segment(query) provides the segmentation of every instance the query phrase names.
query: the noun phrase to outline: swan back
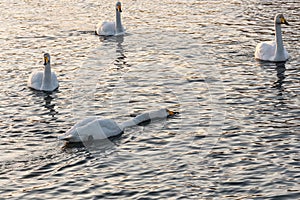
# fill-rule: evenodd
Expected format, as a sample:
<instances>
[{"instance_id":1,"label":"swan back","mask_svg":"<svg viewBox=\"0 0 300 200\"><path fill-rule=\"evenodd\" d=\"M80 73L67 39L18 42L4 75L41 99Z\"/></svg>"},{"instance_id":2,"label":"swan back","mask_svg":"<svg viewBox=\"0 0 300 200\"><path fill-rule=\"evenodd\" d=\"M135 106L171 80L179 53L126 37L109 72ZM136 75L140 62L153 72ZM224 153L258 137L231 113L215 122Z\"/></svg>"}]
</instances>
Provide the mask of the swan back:
<instances>
[{"instance_id":1,"label":"swan back","mask_svg":"<svg viewBox=\"0 0 300 200\"><path fill-rule=\"evenodd\" d=\"M58 139L63 140L65 140L69 142L83 142L91 140L100 140L104 139L121 134L123 130L120 128L116 122L110 119L103 119L96 117L90 117L83 120L76 124L69 130L64 134L63 135L58 137Z\"/></svg>"}]
</instances>

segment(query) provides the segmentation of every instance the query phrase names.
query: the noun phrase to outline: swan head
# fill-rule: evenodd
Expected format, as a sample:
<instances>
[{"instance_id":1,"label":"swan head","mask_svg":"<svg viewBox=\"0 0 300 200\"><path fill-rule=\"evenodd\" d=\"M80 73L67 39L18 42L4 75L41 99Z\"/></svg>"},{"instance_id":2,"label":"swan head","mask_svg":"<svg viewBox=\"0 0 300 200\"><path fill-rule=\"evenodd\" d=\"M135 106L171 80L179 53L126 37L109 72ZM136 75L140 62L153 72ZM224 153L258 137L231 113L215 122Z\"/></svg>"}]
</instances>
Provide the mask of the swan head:
<instances>
[{"instance_id":1,"label":"swan head","mask_svg":"<svg viewBox=\"0 0 300 200\"><path fill-rule=\"evenodd\" d=\"M116 4L116 9L118 12L122 12L121 6L121 2L118 1Z\"/></svg>"},{"instance_id":2,"label":"swan head","mask_svg":"<svg viewBox=\"0 0 300 200\"><path fill-rule=\"evenodd\" d=\"M283 14L277 14L274 19L275 23L278 24L284 24L289 25L289 24L285 18L284 18Z\"/></svg>"},{"instance_id":3,"label":"swan head","mask_svg":"<svg viewBox=\"0 0 300 200\"><path fill-rule=\"evenodd\" d=\"M45 53L44 56L44 63L45 67L46 65L50 64L50 54L49 53Z\"/></svg>"},{"instance_id":4,"label":"swan head","mask_svg":"<svg viewBox=\"0 0 300 200\"><path fill-rule=\"evenodd\" d=\"M176 112L166 109L167 115L167 117L172 117L180 113L178 112Z\"/></svg>"}]
</instances>

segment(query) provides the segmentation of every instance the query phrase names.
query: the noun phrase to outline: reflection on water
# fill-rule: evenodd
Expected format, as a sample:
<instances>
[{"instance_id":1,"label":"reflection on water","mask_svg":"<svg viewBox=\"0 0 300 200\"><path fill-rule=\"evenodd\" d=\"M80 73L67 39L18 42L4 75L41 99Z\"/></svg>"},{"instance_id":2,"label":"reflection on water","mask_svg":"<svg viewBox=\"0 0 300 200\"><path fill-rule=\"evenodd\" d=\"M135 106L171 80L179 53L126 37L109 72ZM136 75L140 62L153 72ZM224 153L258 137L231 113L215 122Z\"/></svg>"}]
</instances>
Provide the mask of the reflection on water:
<instances>
[{"instance_id":1,"label":"reflection on water","mask_svg":"<svg viewBox=\"0 0 300 200\"><path fill-rule=\"evenodd\" d=\"M107 19L113 19L115 15L115 2L110 0L96 0L52 1L46 5L37 0L25 1L1 1L0 12L3 20L0 29L0 87L0 131L0 197L8 199L55 199L59 198L90 199L299 199L299 129L300 120L299 81L300 57L297 42L300 37L299 4L296 0L283 2L275 1L239 0L217 1L181 0L122 1L124 11L122 21L127 28L128 35L113 37L99 37L94 34L94 27L97 22ZM61 149L63 143L57 140L57 136L65 132L79 120L89 116L99 116L113 119L118 123L130 119L130 113L140 113L166 106L180 112L180 117L126 130L120 137L111 140L74 148ZM282 12L294 26L285 27L283 36L284 44L292 58L285 63L273 63L257 62L253 55L257 42L268 41L274 32L273 14ZM33 91L26 87L26 81L33 68L40 59L41 52L49 52L53 57L53 66L60 82L60 89L52 93Z\"/></svg>"},{"instance_id":2,"label":"reflection on water","mask_svg":"<svg viewBox=\"0 0 300 200\"><path fill-rule=\"evenodd\" d=\"M45 113L43 113L43 115L47 115L51 116L52 120L58 119L54 116L58 114L58 113L55 108L56 104L54 103L53 102L57 96L57 91L51 92L38 91L30 89L32 92L34 98L33 99L36 105L39 105L47 109L47 112Z\"/></svg>"},{"instance_id":3,"label":"reflection on water","mask_svg":"<svg viewBox=\"0 0 300 200\"><path fill-rule=\"evenodd\" d=\"M114 64L116 67L116 69L129 69L130 65L127 63L126 58L123 47L122 43L124 42L124 35L119 35L121 36L115 36L116 42L117 43L116 50L117 56L115 60L114 59Z\"/></svg>"},{"instance_id":4,"label":"reflection on water","mask_svg":"<svg viewBox=\"0 0 300 200\"><path fill-rule=\"evenodd\" d=\"M283 82L285 78L285 73L286 69L285 66L285 62L281 62L283 63L276 63L276 70L278 79L275 83L274 81L274 85L279 91L279 95L282 95L283 90L284 92Z\"/></svg>"},{"instance_id":5,"label":"reflection on water","mask_svg":"<svg viewBox=\"0 0 300 200\"><path fill-rule=\"evenodd\" d=\"M51 104L51 102L54 98L49 94L47 94L44 98L45 102L44 107L48 109L49 110L49 114L53 119L54 117L57 113L57 112L54 107L55 107L55 104Z\"/></svg>"}]
</instances>

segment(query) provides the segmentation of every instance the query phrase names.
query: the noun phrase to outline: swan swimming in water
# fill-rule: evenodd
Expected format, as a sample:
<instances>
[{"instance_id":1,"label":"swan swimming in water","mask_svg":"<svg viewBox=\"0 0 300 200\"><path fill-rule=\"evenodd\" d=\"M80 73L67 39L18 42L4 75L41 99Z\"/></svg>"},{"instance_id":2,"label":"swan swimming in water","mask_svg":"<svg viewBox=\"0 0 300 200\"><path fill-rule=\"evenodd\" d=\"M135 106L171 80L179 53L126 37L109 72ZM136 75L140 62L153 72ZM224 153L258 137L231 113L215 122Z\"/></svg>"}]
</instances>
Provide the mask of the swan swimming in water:
<instances>
[{"instance_id":1,"label":"swan swimming in water","mask_svg":"<svg viewBox=\"0 0 300 200\"><path fill-rule=\"evenodd\" d=\"M256 48L255 54L255 58L260 60L278 62L286 61L289 57L289 55L283 45L282 35L281 30L281 24L284 24L289 25L289 24L286 20L282 14L277 14L274 19L275 27L275 41L265 42L259 43Z\"/></svg>"},{"instance_id":2,"label":"swan swimming in water","mask_svg":"<svg viewBox=\"0 0 300 200\"><path fill-rule=\"evenodd\" d=\"M158 110L149 112L139 115L132 119L126 121L120 124L117 123L111 119L102 119L98 117L90 117L83 120L74 125L74 126L61 136L58 137L59 140L64 140L71 143L81 142L85 142L93 140L100 140L119 135L119 134L123 133L124 129L127 128L138 125L151 120L167 118L178 114L177 112L174 112L167 109L160 109Z\"/></svg>"},{"instance_id":3,"label":"swan swimming in water","mask_svg":"<svg viewBox=\"0 0 300 200\"><path fill-rule=\"evenodd\" d=\"M44 56L44 71L39 71L33 72L30 76L28 80L28 87L29 87L36 90L47 91L52 91L56 90L59 86L58 79L57 81L57 77L54 72L51 72L50 61L50 55L47 53L45 53Z\"/></svg>"},{"instance_id":4,"label":"swan swimming in water","mask_svg":"<svg viewBox=\"0 0 300 200\"><path fill-rule=\"evenodd\" d=\"M116 22L107 22L99 23L96 27L96 34L102 36L108 36L121 35L125 33L125 31L122 25L121 18L121 13L122 11L121 6L121 2L118 1L116 4Z\"/></svg>"}]
</instances>

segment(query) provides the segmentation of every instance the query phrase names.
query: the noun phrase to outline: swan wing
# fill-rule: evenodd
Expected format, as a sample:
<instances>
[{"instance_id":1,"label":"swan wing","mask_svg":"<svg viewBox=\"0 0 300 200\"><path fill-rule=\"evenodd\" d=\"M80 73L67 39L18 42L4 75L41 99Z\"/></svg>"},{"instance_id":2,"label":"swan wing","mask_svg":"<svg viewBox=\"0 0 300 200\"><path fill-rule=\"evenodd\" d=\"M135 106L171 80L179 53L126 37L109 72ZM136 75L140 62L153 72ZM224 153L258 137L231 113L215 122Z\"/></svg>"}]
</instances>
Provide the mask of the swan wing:
<instances>
[{"instance_id":1,"label":"swan wing","mask_svg":"<svg viewBox=\"0 0 300 200\"><path fill-rule=\"evenodd\" d=\"M38 72L33 72L29 77L27 85L29 85L27 86L36 90L40 90L42 85L43 76L43 72L41 71L36 71Z\"/></svg>"},{"instance_id":2,"label":"swan wing","mask_svg":"<svg viewBox=\"0 0 300 200\"><path fill-rule=\"evenodd\" d=\"M289 55L286 49L284 47L284 54L285 60L288 60L289 56Z\"/></svg>"},{"instance_id":3,"label":"swan wing","mask_svg":"<svg viewBox=\"0 0 300 200\"><path fill-rule=\"evenodd\" d=\"M98 123L100 131L99 134L100 132L99 138L94 138L97 139L103 139L118 135L123 132L123 131L119 125L113 120L109 119L101 119L103 120L98 120Z\"/></svg>"},{"instance_id":4,"label":"swan wing","mask_svg":"<svg viewBox=\"0 0 300 200\"><path fill-rule=\"evenodd\" d=\"M104 139L121 134L123 132L116 122L110 119L103 119L95 117L90 117L83 120L76 124L69 130L64 134L63 135L58 137L58 139L62 140L66 140L70 142L85 142L90 140L91 137L94 140L100 140Z\"/></svg>"},{"instance_id":5,"label":"swan wing","mask_svg":"<svg viewBox=\"0 0 300 200\"><path fill-rule=\"evenodd\" d=\"M269 61L273 60L275 55L276 45L274 41L270 42L265 42L259 43L256 47L255 54L255 58L261 60Z\"/></svg>"},{"instance_id":6,"label":"swan wing","mask_svg":"<svg viewBox=\"0 0 300 200\"><path fill-rule=\"evenodd\" d=\"M63 135L59 136L58 137L59 140L64 140L72 142L81 142L81 140L78 134L77 129L82 127L88 124L98 118L94 117L89 117L87 118L86 118L77 123L73 126L66 132Z\"/></svg>"},{"instance_id":7,"label":"swan wing","mask_svg":"<svg viewBox=\"0 0 300 200\"><path fill-rule=\"evenodd\" d=\"M114 22L103 22L102 24L98 24L97 27L96 31L97 35L108 36L116 35L115 34L116 31L115 24Z\"/></svg>"},{"instance_id":8,"label":"swan wing","mask_svg":"<svg viewBox=\"0 0 300 200\"><path fill-rule=\"evenodd\" d=\"M58 88L59 87L59 83L56 75L54 72L52 72L51 77L52 81L51 79L52 87L51 89L54 90Z\"/></svg>"}]
</instances>

